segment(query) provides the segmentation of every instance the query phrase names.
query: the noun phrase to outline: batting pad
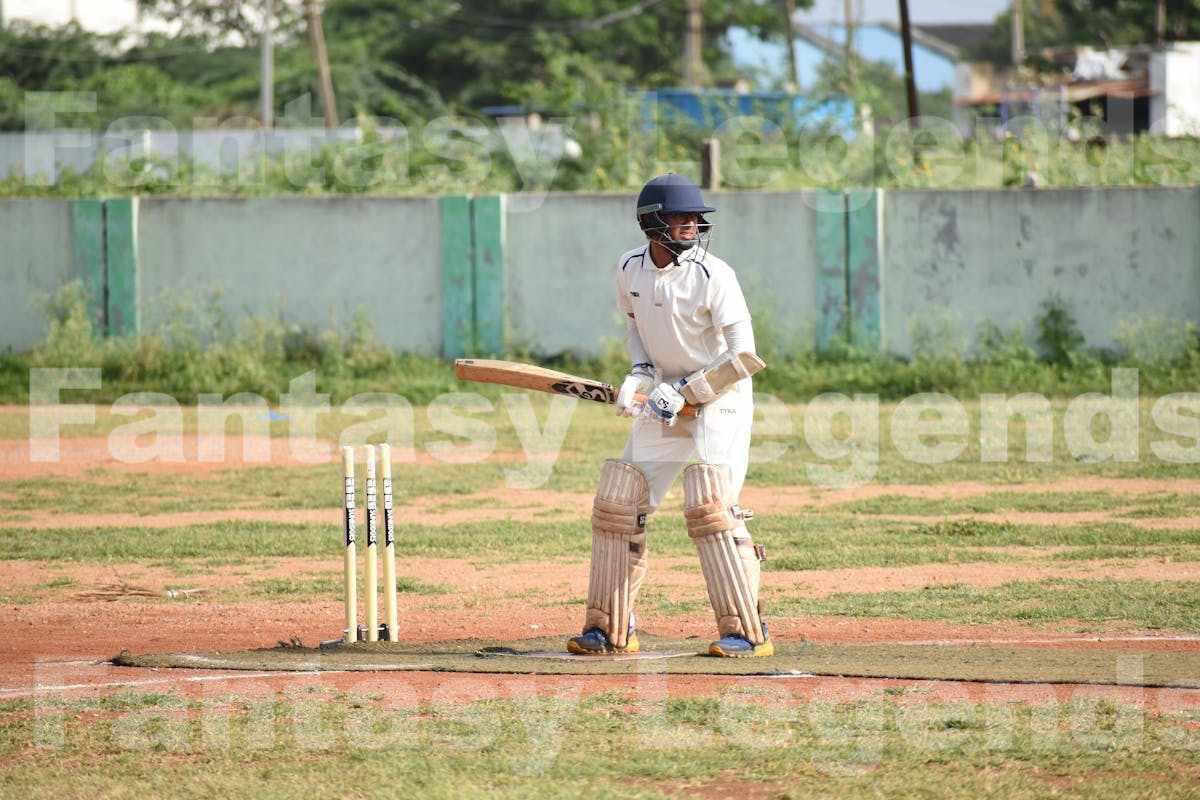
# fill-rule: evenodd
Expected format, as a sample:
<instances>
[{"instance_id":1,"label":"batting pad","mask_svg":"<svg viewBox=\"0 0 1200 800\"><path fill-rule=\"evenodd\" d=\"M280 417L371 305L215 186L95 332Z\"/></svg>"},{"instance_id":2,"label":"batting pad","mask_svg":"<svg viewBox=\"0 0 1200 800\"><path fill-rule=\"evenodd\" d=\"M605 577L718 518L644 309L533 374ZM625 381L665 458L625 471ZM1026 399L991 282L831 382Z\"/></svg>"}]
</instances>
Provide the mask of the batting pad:
<instances>
[{"instance_id":1,"label":"batting pad","mask_svg":"<svg viewBox=\"0 0 1200 800\"><path fill-rule=\"evenodd\" d=\"M620 648L626 647L633 603L647 571L645 521L649 508L649 486L643 473L633 465L616 460L606 460L603 465L592 514L593 540L585 629L599 628L605 632L613 646Z\"/></svg>"},{"instance_id":2,"label":"batting pad","mask_svg":"<svg viewBox=\"0 0 1200 800\"><path fill-rule=\"evenodd\" d=\"M732 501L727 468L707 463L689 465L684 471L685 517L689 534L696 544L709 597L721 636L738 635L757 645L765 642L758 605L760 578L760 565L751 540L742 521L742 513Z\"/></svg>"}]
</instances>

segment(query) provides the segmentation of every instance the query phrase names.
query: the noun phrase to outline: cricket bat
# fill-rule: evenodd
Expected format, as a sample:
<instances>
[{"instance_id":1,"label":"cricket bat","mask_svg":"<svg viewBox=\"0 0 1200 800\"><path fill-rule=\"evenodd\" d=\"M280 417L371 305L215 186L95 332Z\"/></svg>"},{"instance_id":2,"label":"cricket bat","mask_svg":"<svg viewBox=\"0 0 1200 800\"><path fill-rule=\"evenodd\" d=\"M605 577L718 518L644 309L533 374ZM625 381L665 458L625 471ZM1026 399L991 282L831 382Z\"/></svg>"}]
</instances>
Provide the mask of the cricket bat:
<instances>
[{"instance_id":1,"label":"cricket bat","mask_svg":"<svg viewBox=\"0 0 1200 800\"><path fill-rule=\"evenodd\" d=\"M601 403L612 404L616 402L617 390L612 385L595 380L572 375L529 364L497 360L475 359L459 359L455 361L456 376L460 379L476 382L497 384L543 392L570 396ZM684 416L695 417L697 410L695 406L687 405L679 413ZM640 402L646 402L646 396L640 394L635 397Z\"/></svg>"}]
</instances>

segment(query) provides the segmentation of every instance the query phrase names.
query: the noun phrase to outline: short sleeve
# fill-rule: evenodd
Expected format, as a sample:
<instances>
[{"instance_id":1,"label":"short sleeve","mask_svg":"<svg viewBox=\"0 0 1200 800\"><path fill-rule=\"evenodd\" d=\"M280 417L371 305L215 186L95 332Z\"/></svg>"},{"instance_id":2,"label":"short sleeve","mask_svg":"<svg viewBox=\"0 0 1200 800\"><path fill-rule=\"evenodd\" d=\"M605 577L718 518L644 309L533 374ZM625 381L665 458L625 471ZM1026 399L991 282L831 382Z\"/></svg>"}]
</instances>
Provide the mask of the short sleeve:
<instances>
[{"instance_id":1,"label":"short sleeve","mask_svg":"<svg viewBox=\"0 0 1200 800\"><path fill-rule=\"evenodd\" d=\"M718 329L750 319L750 313L736 276L731 270L722 270L711 275L708 304L713 325Z\"/></svg>"},{"instance_id":2,"label":"short sleeve","mask_svg":"<svg viewBox=\"0 0 1200 800\"><path fill-rule=\"evenodd\" d=\"M633 307L627 291L624 284L624 273L619 263L615 273L617 301L618 307L622 313L630 317L633 317Z\"/></svg>"}]
</instances>

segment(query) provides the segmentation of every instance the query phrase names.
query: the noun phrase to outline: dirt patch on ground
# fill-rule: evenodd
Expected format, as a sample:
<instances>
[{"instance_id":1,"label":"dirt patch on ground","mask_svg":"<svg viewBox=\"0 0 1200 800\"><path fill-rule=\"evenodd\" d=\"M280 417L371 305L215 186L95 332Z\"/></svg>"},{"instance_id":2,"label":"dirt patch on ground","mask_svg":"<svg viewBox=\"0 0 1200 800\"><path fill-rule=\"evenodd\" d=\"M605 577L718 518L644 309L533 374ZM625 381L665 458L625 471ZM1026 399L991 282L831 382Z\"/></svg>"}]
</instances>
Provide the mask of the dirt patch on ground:
<instances>
[{"instance_id":1,"label":"dirt patch on ground","mask_svg":"<svg viewBox=\"0 0 1200 800\"><path fill-rule=\"evenodd\" d=\"M198 671L146 671L89 663L127 649L142 652L229 650L271 646L294 637L308 645L339 635L343 607L338 598L220 602L211 597L178 601L133 598L112 603L73 600L74 593L117 580L153 587L187 586L240 591L271 577L340 576L339 567L325 559L274 560L211 568L184 577L163 566L0 562L0 584L12 593L33 592L34 601L0 606L0 698L38 691L102 691L161 691L180 688L205 693L290 690L305 685L376 695L401 705L440 701L527 696L531 692L554 696L617 690L675 696L712 696L751 685L800 703L816 699L839 702L881 696L902 701L976 698L978 702L1049 702L1087 695L1154 705L1167 692L1170 707L1200 706L1200 692L1114 688L986 686L940 682L826 678L775 679L684 677L642 679L617 676L534 678L528 676L396 674L294 676L228 675ZM405 641L426 642L459 637L502 638L575 634L580 622L588 572L585 562L482 567L451 559L404 559L401 575L451 589L440 595L401 595L401 631ZM1070 633L1071 627L1035 629L1013 623L968 625L916 620L773 617L772 632L778 639L844 643L999 642L1036 647L1093 647L1116 651L1200 650L1200 641L1110 628L1101 636ZM786 586L788 593L819 597L834 591L899 589L951 582L990 585L1008 580L1056 576L1107 577L1104 563L1080 562L1061 568L974 564L768 573L767 592ZM647 589L700 602L696 612L667 617L652 611L642 617L642 629L662 636L710 638L713 626L698 570L674 569L694 559L654 559ZM1200 565L1140 562L1122 566L1122 576L1152 579L1198 579ZM69 577L73 585L44 588Z\"/></svg>"},{"instance_id":2,"label":"dirt patch on ground","mask_svg":"<svg viewBox=\"0 0 1200 800\"><path fill-rule=\"evenodd\" d=\"M814 487L806 490L817 506L821 507L859 500L873 499L891 495L925 499L944 500L966 498L1000 492L1009 493L1055 493L1100 492L1128 496L1167 492L1186 494L1200 492L1200 480L1168 479L1081 477L1037 483L1000 484L979 482L962 482L935 484L876 484L844 489L833 489Z\"/></svg>"},{"instance_id":3,"label":"dirt patch on ground","mask_svg":"<svg viewBox=\"0 0 1200 800\"><path fill-rule=\"evenodd\" d=\"M764 595L817 598L845 592L863 593L897 591L949 585L992 587L1015 581L1039 581L1053 579L1101 580L1113 578L1116 571L1122 580L1200 581L1200 562L1174 562L1157 559L1123 560L1116 570L1112 561L1101 560L1054 563L965 563L764 572ZM0 584L12 595L46 592L61 599L106 584L122 583L153 588L200 588L212 591L250 591L261 582L277 579L341 578L341 562L330 559L272 558L227 565L191 565L183 572L152 564L93 565L64 562L0 562ZM586 542L581 544L580 561L529 562L483 566L456 559L399 557L399 576L444 589L444 594L407 595L401 604L469 610L477 606L504 603L537 611L578 604L587 592ZM673 602L704 601L706 589L695 557L655 557L651 551L649 576L643 590L653 597L663 593Z\"/></svg>"},{"instance_id":4,"label":"dirt patch on ground","mask_svg":"<svg viewBox=\"0 0 1200 800\"><path fill-rule=\"evenodd\" d=\"M340 459L337 443L329 440L298 437L240 436L204 437L188 434L159 439L152 435L135 437L122 435L74 437L63 437L56 441L24 438L0 441L0 481L51 475L76 475L95 469L104 469L119 473L170 474L204 474L219 470L252 467L305 467L332 463ZM517 452L500 452L458 448L444 453L393 450L393 462L397 467L479 463L491 460L512 462L547 456Z\"/></svg>"},{"instance_id":5,"label":"dirt patch on ground","mask_svg":"<svg viewBox=\"0 0 1200 800\"><path fill-rule=\"evenodd\" d=\"M38 637L36 648L100 637L106 649L128 647L149 636L151 641L177 641L174 633L186 630L189 647L219 649L231 630L242 634L230 646L261 646L294 636L309 642L338 636L341 614L340 595L281 602L266 596L259 600L220 603L211 598L177 601L132 598L115 602L77 600L75 594L118 582L155 589L188 587L245 596L262 580L328 577L336 587L341 567L327 559L274 559L200 569L182 576L166 567L140 564L106 565L0 561L0 582L11 594L34 600L5 606L0 625L0 654L25 642L21 624L71 631L70 636ZM578 625L588 581L586 562L527 563L482 567L461 560L405 558L400 563L400 575L445 590L442 594L400 594L401 624L407 639L429 641L456 636L504 638L572 631ZM947 584L994 586L1010 581L1055 578L1111 578L1111 562L1082 562L1061 566L1017 564L947 564L766 573L764 594L819 598L840 592L898 591ZM1011 624L981 626L922 621L845 618L810 619L774 618L772 624L780 634L833 642L898 642L908 640L1002 638L1011 639L1047 639L1052 631ZM703 582L693 558L653 559L645 589L648 597L664 595L673 601L695 602L697 611L666 616L656 611L649 600L641 617L646 630L668 636L708 636L712 624ZM1200 580L1200 564L1147 561L1121 563L1122 578L1149 580ZM1200 643L1174 639L1170 647L1200 648ZM1130 633L1110 626L1116 634Z\"/></svg>"},{"instance_id":6,"label":"dirt patch on ground","mask_svg":"<svg viewBox=\"0 0 1200 800\"><path fill-rule=\"evenodd\" d=\"M342 611L338 598L294 600L254 599L253 583L274 578L338 577L341 567L330 559L252 559L238 565L209 567L189 562L186 572L148 564L107 565L0 561L0 586L19 601L0 605L0 696L50 686L86 686L105 693L144 686L193 687L215 692L226 678L199 671L156 673L85 663L127 648L143 652L264 648L294 636L308 644L339 635ZM401 559L401 576L449 588L448 593L401 595L401 631L406 641L425 642L462 636L506 638L577 632L587 585L587 542L581 540L579 561L485 566L449 559ZM1122 651L1200 649L1196 639L1104 626L1102 635L1072 633L1072 625L1035 629L1013 623L973 626L918 620L773 617L772 632L778 638L847 643L999 642L1037 647L1093 647ZM1169 694L1172 706L1200 706L1200 692L1122 688L979 686L938 682L796 678L785 680L677 676L654 684L672 696L711 696L746 685L785 693L800 703L816 699L839 702L884 695L902 701L973 697L989 702L1046 702L1090 695L1151 706ZM899 591L950 583L989 587L1016 580L1114 577L1113 561L947 564L766 573L765 593L818 598L839 592ZM252 676L228 680L233 692L251 684L276 691L307 681L338 690L381 693L398 703L423 702L448 692L461 699L515 696L518 692L641 691L638 679L618 676L543 678L405 673L393 675ZM762 514L824 508L844 502L889 494L942 499L998 492L1106 491L1120 497L1161 492L1196 492L1200 481L1080 479L1033 485L950 484L869 486L845 491L802 487L748 487L742 500ZM544 520L553 515L587 516L591 494L499 489L451 499L441 496L415 498L406 504L433 525L499 519ZM648 608L640 623L649 633L710 638L713 625L695 558L655 558L652 551L647 594L696 604L697 611L666 616ZM334 508L305 511L230 510L149 516L32 514L5 527L165 527L231 519L338 525L340 510ZM155 588L187 586L249 599L226 603L212 597L184 600L130 599L109 603L74 599L74 594L118 581ZM100 466L143 471L196 471L253 465L258 462L125 465L87 460L105 451L107 439L98 437L64 449L74 459L44 466L73 474ZM1142 560L1120 562L1118 573L1124 579L1200 581L1200 564ZM970 518L1052 524L1108 521L1111 516L1073 513L974 515ZM1152 527L1194 527L1195 519L1112 520ZM30 476L27 456L22 471L0 455L0 478ZM1054 554L1052 548L1004 549L1005 554L1034 559ZM681 499L675 491L662 511L676 514ZM226 452L240 455L242 438L230 437ZM906 517L897 518L927 523L956 517ZM286 447L286 440L271 440L271 448ZM491 454L511 461L523 454Z\"/></svg>"},{"instance_id":7,"label":"dirt patch on ground","mask_svg":"<svg viewBox=\"0 0 1200 800\"><path fill-rule=\"evenodd\" d=\"M1200 528L1200 518L1190 517L1171 518L1165 517L1127 517L1122 515L1127 509L1117 508L1110 512L1017 512L975 513L935 515L901 515L891 514L871 515L877 518L900 522L931 525L951 521L973 521L990 523L1038 526L1074 526L1090 524L1119 523L1146 530L1187 530Z\"/></svg>"}]
</instances>

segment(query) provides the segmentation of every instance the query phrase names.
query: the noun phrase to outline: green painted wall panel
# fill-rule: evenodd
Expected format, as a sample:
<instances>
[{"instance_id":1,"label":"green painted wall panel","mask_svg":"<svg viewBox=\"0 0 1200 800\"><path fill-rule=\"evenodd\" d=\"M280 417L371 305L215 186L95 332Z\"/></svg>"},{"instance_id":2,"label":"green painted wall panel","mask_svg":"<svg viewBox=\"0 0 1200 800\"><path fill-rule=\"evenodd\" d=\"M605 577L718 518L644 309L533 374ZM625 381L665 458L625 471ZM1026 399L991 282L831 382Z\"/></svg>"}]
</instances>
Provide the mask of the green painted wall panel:
<instances>
[{"instance_id":1,"label":"green painted wall panel","mask_svg":"<svg viewBox=\"0 0 1200 800\"><path fill-rule=\"evenodd\" d=\"M472 234L470 199L464 196L449 196L440 198L442 246L442 297L443 313L442 350L446 358L461 358L474 348L474 286L472 276L471 238Z\"/></svg>"},{"instance_id":2,"label":"green painted wall panel","mask_svg":"<svg viewBox=\"0 0 1200 800\"><path fill-rule=\"evenodd\" d=\"M504 352L506 325L506 283L504 250L506 237L505 218L505 197L500 195L477 197L472 202L472 236L475 352L481 355L497 356Z\"/></svg>"},{"instance_id":3,"label":"green painted wall panel","mask_svg":"<svg viewBox=\"0 0 1200 800\"><path fill-rule=\"evenodd\" d=\"M816 214L817 267L815 292L817 301L816 344L819 349L826 349L836 341L845 339L848 333L847 256L845 197L839 193L822 193Z\"/></svg>"},{"instance_id":4,"label":"green painted wall panel","mask_svg":"<svg viewBox=\"0 0 1200 800\"><path fill-rule=\"evenodd\" d=\"M847 192L847 256L851 342L857 347L878 350L881 345L881 307L880 298L882 273L881 269L882 247L881 210L883 195L882 190L866 189Z\"/></svg>"},{"instance_id":5,"label":"green painted wall panel","mask_svg":"<svg viewBox=\"0 0 1200 800\"><path fill-rule=\"evenodd\" d=\"M72 247L73 251L73 274L83 283L90 318L95 331L103 334L106 330L106 286L104 240L103 202L95 199L84 199L71 202Z\"/></svg>"},{"instance_id":6,"label":"green painted wall panel","mask_svg":"<svg viewBox=\"0 0 1200 800\"><path fill-rule=\"evenodd\" d=\"M138 197L113 199L105 201L108 329L110 336L136 335L140 329L140 280L138 266Z\"/></svg>"}]
</instances>

